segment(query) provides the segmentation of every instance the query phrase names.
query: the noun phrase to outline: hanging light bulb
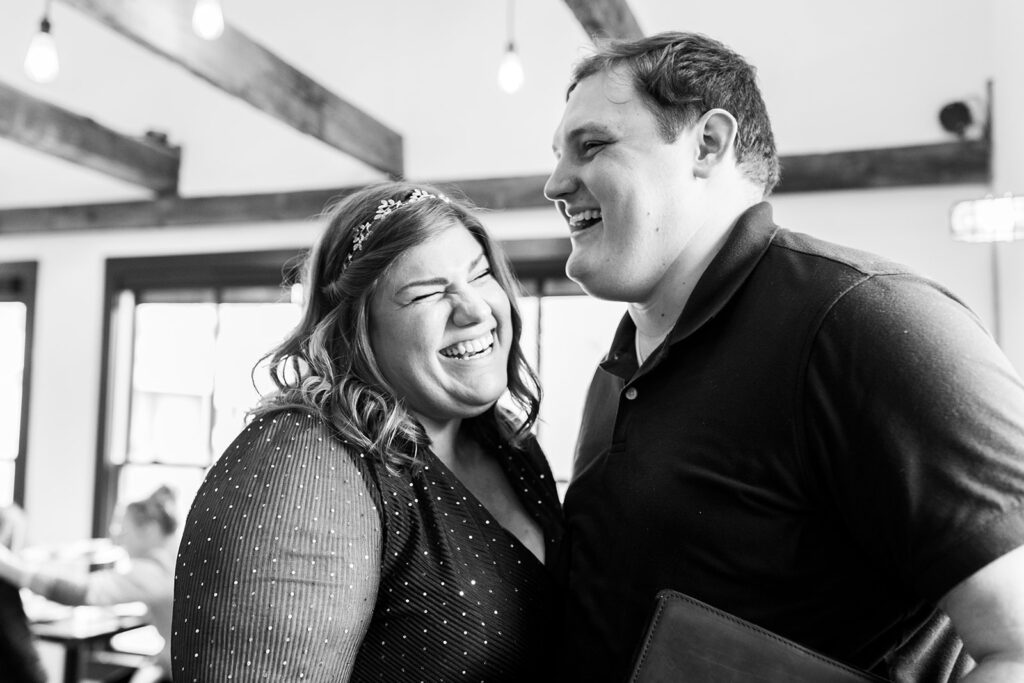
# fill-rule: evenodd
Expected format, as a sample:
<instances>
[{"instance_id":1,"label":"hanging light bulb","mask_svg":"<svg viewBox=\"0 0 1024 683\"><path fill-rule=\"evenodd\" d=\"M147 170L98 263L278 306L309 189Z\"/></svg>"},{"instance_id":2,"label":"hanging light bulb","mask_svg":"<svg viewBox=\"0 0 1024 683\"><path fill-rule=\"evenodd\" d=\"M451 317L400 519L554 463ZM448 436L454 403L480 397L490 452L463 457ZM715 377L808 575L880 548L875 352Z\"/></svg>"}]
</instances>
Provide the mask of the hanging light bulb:
<instances>
[{"instance_id":1,"label":"hanging light bulb","mask_svg":"<svg viewBox=\"0 0 1024 683\"><path fill-rule=\"evenodd\" d=\"M24 62L24 68L27 75L30 79L38 83L48 83L53 81L59 73L59 59L56 44L51 34L51 27L48 15L48 2L47 9L40 23L40 30L32 39L29 45Z\"/></svg>"},{"instance_id":2,"label":"hanging light bulb","mask_svg":"<svg viewBox=\"0 0 1024 683\"><path fill-rule=\"evenodd\" d=\"M505 93L512 94L519 90L524 80L524 72L522 63L515 47L514 34L514 0L507 0L507 31L508 37L506 50L498 70L498 84Z\"/></svg>"},{"instance_id":3,"label":"hanging light bulb","mask_svg":"<svg viewBox=\"0 0 1024 683\"><path fill-rule=\"evenodd\" d=\"M193 11L192 24L194 32L199 36L207 40L214 40L222 35L224 28L224 15L219 0L197 0Z\"/></svg>"},{"instance_id":4,"label":"hanging light bulb","mask_svg":"<svg viewBox=\"0 0 1024 683\"><path fill-rule=\"evenodd\" d=\"M498 73L498 82L503 91L510 94L514 93L519 90L523 83L524 79L524 73L522 63L515 49L514 44L510 43L501 62Z\"/></svg>"}]
</instances>

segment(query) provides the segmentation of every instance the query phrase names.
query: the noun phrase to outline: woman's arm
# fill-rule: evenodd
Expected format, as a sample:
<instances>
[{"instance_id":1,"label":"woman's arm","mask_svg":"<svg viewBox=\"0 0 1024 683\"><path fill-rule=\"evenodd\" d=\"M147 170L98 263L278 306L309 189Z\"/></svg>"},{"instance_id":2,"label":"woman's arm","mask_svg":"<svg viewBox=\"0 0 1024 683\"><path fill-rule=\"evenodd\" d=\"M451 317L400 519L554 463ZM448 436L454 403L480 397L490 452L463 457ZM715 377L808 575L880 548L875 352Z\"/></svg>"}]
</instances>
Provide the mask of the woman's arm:
<instances>
[{"instance_id":1,"label":"woman's arm","mask_svg":"<svg viewBox=\"0 0 1024 683\"><path fill-rule=\"evenodd\" d=\"M288 413L253 423L239 437L210 472L194 502L183 533L176 573L172 651L174 677L188 680L347 681L373 612L380 572L381 530L376 504L358 454L351 453L314 418Z\"/></svg>"}]
</instances>

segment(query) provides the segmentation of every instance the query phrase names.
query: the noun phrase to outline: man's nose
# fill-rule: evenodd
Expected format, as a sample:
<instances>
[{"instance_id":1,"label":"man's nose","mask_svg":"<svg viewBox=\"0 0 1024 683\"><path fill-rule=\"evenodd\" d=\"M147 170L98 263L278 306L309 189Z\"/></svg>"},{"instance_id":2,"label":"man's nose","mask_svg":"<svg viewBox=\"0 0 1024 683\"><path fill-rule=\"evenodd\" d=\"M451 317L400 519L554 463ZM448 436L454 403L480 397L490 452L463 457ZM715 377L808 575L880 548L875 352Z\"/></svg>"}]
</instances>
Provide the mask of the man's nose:
<instances>
[{"instance_id":1,"label":"man's nose","mask_svg":"<svg viewBox=\"0 0 1024 683\"><path fill-rule=\"evenodd\" d=\"M564 156L557 161L553 170L546 182L544 188L544 194L546 198L552 201L562 199L571 193L576 188L576 181L575 174Z\"/></svg>"}]
</instances>

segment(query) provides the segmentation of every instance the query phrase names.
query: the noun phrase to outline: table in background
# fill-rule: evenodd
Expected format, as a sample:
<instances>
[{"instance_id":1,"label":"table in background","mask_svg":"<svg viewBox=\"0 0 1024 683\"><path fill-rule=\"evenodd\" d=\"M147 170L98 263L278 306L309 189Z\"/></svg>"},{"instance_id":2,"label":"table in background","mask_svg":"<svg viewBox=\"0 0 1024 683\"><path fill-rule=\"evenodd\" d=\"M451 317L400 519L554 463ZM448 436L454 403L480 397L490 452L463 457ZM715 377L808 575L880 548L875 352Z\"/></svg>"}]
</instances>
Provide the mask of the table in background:
<instances>
[{"instance_id":1,"label":"table in background","mask_svg":"<svg viewBox=\"0 0 1024 683\"><path fill-rule=\"evenodd\" d=\"M30 628L37 638L62 645L65 650L63 682L68 683L78 683L83 672L85 655L94 647L105 643L114 635L144 626L148 623L141 615L119 613L116 609L88 606L71 608L68 616L46 621L33 621Z\"/></svg>"}]
</instances>

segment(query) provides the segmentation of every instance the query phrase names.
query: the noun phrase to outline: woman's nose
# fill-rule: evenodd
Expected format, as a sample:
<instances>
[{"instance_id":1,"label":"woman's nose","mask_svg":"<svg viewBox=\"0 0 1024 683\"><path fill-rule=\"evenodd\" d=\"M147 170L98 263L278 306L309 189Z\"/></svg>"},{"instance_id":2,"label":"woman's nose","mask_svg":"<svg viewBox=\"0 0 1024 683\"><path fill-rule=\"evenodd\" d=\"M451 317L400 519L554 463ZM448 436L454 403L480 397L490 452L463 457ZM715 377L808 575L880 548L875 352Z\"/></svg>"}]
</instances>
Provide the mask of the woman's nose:
<instances>
[{"instance_id":1,"label":"woman's nose","mask_svg":"<svg viewBox=\"0 0 1024 683\"><path fill-rule=\"evenodd\" d=\"M461 327L473 325L487 319L491 314L491 307L479 293L472 289L468 289L462 292L458 293L453 310L452 318L454 323Z\"/></svg>"}]
</instances>

